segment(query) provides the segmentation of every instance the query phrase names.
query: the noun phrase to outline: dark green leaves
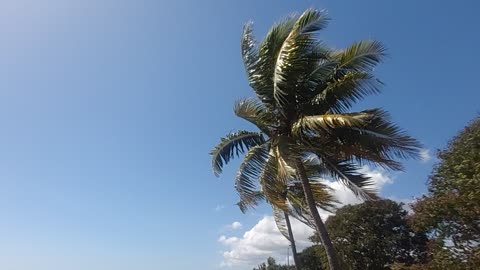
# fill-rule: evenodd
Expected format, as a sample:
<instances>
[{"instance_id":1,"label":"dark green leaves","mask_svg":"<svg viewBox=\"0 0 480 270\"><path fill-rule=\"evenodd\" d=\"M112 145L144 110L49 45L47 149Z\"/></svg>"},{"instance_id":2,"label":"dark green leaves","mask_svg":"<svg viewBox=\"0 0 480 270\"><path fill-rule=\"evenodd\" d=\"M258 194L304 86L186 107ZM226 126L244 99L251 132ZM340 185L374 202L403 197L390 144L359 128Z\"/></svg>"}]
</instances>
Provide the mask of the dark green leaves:
<instances>
[{"instance_id":1,"label":"dark green leaves","mask_svg":"<svg viewBox=\"0 0 480 270\"><path fill-rule=\"evenodd\" d=\"M347 72L344 76L339 79L327 83L324 89L321 90L319 94L312 99L312 105L318 107L317 112L322 113L329 111L336 113L340 113L345 112L352 107L353 104L362 99L368 95L380 93L380 88L383 84L371 74L364 72Z\"/></svg>"},{"instance_id":2,"label":"dark green leaves","mask_svg":"<svg viewBox=\"0 0 480 270\"><path fill-rule=\"evenodd\" d=\"M217 177L222 171L223 165L227 163L236 155L237 157L242 154L247 150L254 146L263 144L265 140L261 134L256 132L242 131L238 131L240 132L230 133L226 137L222 138L220 142L210 153L212 156L212 165L214 173Z\"/></svg>"},{"instance_id":3,"label":"dark green leaves","mask_svg":"<svg viewBox=\"0 0 480 270\"><path fill-rule=\"evenodd\" d=\"M408 135L396 125L391 122L387 113L380 109L373 109L355 113L331 114L312 116L305 116L292 125L292 134L314 148L318 148L315 145L321 142L327 145L319 148L324 156L331 156L336 159L342 159L361 163L368 162L387 167L391 169L398 170L402 169L401 164L395 161L394 158L416 158L421 148L420 143L416 140Z\"/></svg>"},{"instance_id":4,"label":"dark green leaves","mask_svg":"<svg viewBox=\"0 0 480 270\"><path fill-rule=\"evenodd\" d=\"M261 101L266 105L272 108L275 107L273 95L273 83L272 79L273 71L273 67L277 53L281 46L284 40L288 35L292 27L294 22L293 18L288 18L272 27L261 44L257 47L252 31L252 24L248 23L244 26L241 43L242 56L249 83Z\"/></svg>"},{"instance_id":5,"label":"dark green leaves","mask_svg":"<svg viewBox=\"0 0 480 270\"><path fill-rule=\"evenodd\" d=\"M373 186L373 183L369 177L365 175L358 172L359 168L355 165L348 162L342 161L335 161L330 159L326 157L321 157L322 163L325 167L325 172L330 174L330 176L337 180L341 182L348 188L358 197L365 200L376 200L376 192Z\"/></svg>"},{"instance_id":6,"label":"dark green leaves","mask_svg":"<svg viewBox=\"0 0 480 270\"><path fill-rule=\"evenodd\" d=\"M386 50L382 43L375 41L359 41L361 42L354 43L346 49L333 54L334 59L335 59L340 63L339 68L340 68L358 71L370 71L379 63L380 63L385 55Z\"/></svg>"},{"instance_id":7,"label":"dark green leaves","mask_svg":"<svg viewBox=\"0 0 480 270\"><path fill-rule=\"evenodd\" d=\"M245 211L250 207L254 207L258 205L259 199L263 199L258 191L258 180L263 172L269 157L269 143L255 146L248 151L241 164L235 180L235 187L240 197L240 202L239 206L243 213Z\"/></svg>"}]
</instances>

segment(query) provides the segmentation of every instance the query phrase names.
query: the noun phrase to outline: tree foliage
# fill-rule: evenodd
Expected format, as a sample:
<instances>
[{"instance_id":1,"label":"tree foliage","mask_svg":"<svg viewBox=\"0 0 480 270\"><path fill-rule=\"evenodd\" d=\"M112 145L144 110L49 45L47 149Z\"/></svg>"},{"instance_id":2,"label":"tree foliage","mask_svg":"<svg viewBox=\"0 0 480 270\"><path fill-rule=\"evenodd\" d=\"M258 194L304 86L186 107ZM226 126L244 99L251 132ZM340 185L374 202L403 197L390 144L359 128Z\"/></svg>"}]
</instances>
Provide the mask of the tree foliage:
<instances>
[{"instance_id":1,"label":"tree foliage","mask_svg":"<svg viewBox=\"0 0 480 270\"><path fill-rule=\"evenodd\" d=\"M480 117L478 117L462 130L450 141L445 149L437 152L438 163L434 168L428 184L428 194L416 201L412 206L415 213L412 219L413 227L420 231L428 231L436 245L432 249L432 263L438 266L451 264L450 269L475 269L480 263L480 165Z\"/></svg>"},{"instance_id":2,"label":"tree foliage","mask_svg":"<svg viewBox=\"0 0 480 270\"><path fill-rule=\"evenodd\" d=\"M390 269L394 262L401 263L408 265L424 262L426 258L427 240L425 234L419 233L415 233L409 226L407 220L407 213L402 207L402 205L390 200L381 200L374 202L367 202L357 205L348 205L338 209L335 215L327 218L326 225L332 240L340 258L344 264L344 269L355 270L376 269ZM318 237L314 235L311 240L318 241Z\"/></svg>"},{"instance_id":3,"label":"tree foliage","mask_svg":"<svg viewBox=\"0 0 480 270\"><path fill-rule=\"evenodd\" d=\"M293 270L296 268L293 266L289 266L285 265L277 264L275 259L271 257L270 256L267 260L267 262L265 263L260 264L259 266L253 269L254 270Z\"/></svg>"},{"instance_id":4,"label":"tree foliage","mask_svg":"<svg viewBox=\"0 0 480 270\"><path fill-rule=\"evenodd\" d=\"M298 255L302 268L297 270L326 270L327 268L326 263L327 259L323 247L320 245L313 245L313 246L305 248L302 252L298 254ZM294 266L290 266L278 264L276 262L272 257L269 257L266 263L263 263L253 270L292 270L296 268Z\"/></svg>"}]
</instances>

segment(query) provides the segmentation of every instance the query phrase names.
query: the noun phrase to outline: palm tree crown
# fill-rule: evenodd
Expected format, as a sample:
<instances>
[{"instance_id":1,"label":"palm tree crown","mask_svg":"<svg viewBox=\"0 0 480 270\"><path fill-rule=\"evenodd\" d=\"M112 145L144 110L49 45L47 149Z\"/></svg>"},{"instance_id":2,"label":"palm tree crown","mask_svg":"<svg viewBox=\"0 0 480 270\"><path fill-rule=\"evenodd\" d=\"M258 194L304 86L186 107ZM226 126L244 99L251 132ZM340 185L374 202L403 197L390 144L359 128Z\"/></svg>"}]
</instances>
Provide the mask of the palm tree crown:
<instances>
[{"instance_id":1,"label":"palm tree crown","mask_svg":"<svg viewBox=\"0 0 480 270\"><path fill-rule=\"evenodd\" d=\"M402 165L393 158L417 157L420 144L390 121L387 113L379 108L352 113L347 112L355 102L370 94L378 93L382 83L371 74L374 68L386 54L383 45L376 41L361 41L344 50L331 50L316 38L316 33L327 25L328 19L323 12L311 9L298 17L292 16L274 25L258 46L252 34L251 23L244 26L241 45L243 59L248 79L258 99L244 99L236 102L234 108L235 114L257 126L261 132L241 131L227 135L211 153L213 157L213 168L216 175L221 173L223 165L236 155L246 153L236 179L236 186L242 202L241 207L254 206L263 195L272 203L282 209L286 209L285 201L281 198L284 191L281 186L295 181L294 159L313 155L321 161L310 168L317 176L332 177L342 182L358 196L364 199L375 199L375 194L368 177L358 172L359 164L372 163L396 170L402 169ZM260 194L256 188L258 180L263 189Z\"/></svg>"},{"instance_id":2,"label":"palm tree crown","mask_svg":"<svg viewBox=\"0 0 480 270\"><path fill-rule=\"evenodd\" d=\"M321 236L329 260L330 270L339 269L339 264L327 232L316 207L329 204L332 200L327 188L319 179L330 178L340 181L361 199L372 200L377 197L370 178L358 171L364 163L377 165L394 170L401 170L402 166L395 158L418 157L420 144L390 121L388 114L381 109L371 109L358 112L349 112L353 104L368 95L378 93L382 84L373 74L373 69L385 57L385 48L378 41L363 41L355 43L343 50L333 50L317 39L316 33L327 25L328 19L324 12L310 9L299 16L292 16L274 25L259 44L254 40L251 24L245 24L241 42L242 55L248 80L257 97L244 99L236 102L234 108L235 114L257 126L260 132L241 131L227 135L212 151L214 173L218 176L222 171L223 166L235 156L246 154L236 177L235 186L240 197L239 206L243 211L258 204L260 200L266 199L276 211L281 210L315 227Z\"/></svg>"}]
</instances>

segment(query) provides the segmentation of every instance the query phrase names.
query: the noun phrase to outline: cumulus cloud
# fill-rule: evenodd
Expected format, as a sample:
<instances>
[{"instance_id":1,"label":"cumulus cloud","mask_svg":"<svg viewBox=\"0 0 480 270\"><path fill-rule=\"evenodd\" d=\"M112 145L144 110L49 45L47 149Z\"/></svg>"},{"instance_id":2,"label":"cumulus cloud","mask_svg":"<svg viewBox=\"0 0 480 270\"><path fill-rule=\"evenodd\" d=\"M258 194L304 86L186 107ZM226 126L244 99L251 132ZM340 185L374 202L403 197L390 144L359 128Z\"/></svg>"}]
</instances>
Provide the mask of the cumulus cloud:
<instances>
[{"instance_id":1,"label":"cumulus cloud","mask_svg":"<svg viewBox=\"0 0 480 270\"><path fill-rule=\"evenodd\" d=\"M229 228L233 230L237 230L242 228L242 224L238 221L233 222L230 226L229 224Z\"/></svg>"},{"instance_id":2,"label":"cumulus cloud","mask_svg":"<svg viewBox=\"0 0 480 270\"><path fill-rule=\"evenodd\" d=\"M228 237L224 235L220 236L218 240L222 245L226 246L228 250L223 252L223 261L220 266L229 267L238 267L238 269L246 269L251 268L266 260L267 257L271 256L281 262L285 261L287 254L287 249L290 243L278 232L273 216L265 216L254 226L241 237ZM300 250L311 245L311 242L307 239L313 232L310 228L301 223L296 220L292 220L292 226L295 236L297 247Z\"/></svg>"},{"instance_id":3,"label":"cumulus cloud","mask_svg":"<svg viewBox=\"0 0 480 270\"><path fill-rule=\"evenodd\" d=\"M236 269L250 269L264 261L270 256L275 258L278 262L284 262L287 257L287 250L289 243L279 232L272 216L265 216L255 225L250 230L246 231L242 237L229 237L225 235L220 236L218 240L226 249L223 253L223 260L220 266ZM370 177L376 189L380 191L385 185L393 183L393 178L385 170L379 169L372 169L365 165L359 170ZM307 238L313 234L312 229L292 218L292 226L298 251L313 244ZM331 187L334 191L336 198L340 201L341 205L362 203L360 199L356 198L352 192L337 181L326 181L326 184ZM331 213L319 209L322 219L325 220Z\"/></svg>"},{"instance_id":4,"label":"cumulus cloud","mask_svg":"<svg viewBox=\"0 0 480 270\"><path fill-rule=\"evenodd\" d=\"M386 170L382 169L373 169L367 166L364 166L360 168L359 172L366 175L370 177L374 187L379 192L385 185L393 183L393 178ZM341 183L337 181L326 181L328 186L333 189L336 198L340 201L341 205L339 206L350 204L357 204L363 202L358 198L357 198L351 190L346 187ZM321 218L325 218L331 213L325 212L323 217Z\"/></svg>"},{"instance_id":5,"label":"cumulus cloud","mask_svg":"<svg viewBox=\"0 0 480 270\"><path fill-rule=\"evenodd\" d=\"M431 160L432 158L431 153L430 155L430 150L428 149L422 149L420 152L420 159L422 163L425 163Z\"/></svg>"}]
</instances>

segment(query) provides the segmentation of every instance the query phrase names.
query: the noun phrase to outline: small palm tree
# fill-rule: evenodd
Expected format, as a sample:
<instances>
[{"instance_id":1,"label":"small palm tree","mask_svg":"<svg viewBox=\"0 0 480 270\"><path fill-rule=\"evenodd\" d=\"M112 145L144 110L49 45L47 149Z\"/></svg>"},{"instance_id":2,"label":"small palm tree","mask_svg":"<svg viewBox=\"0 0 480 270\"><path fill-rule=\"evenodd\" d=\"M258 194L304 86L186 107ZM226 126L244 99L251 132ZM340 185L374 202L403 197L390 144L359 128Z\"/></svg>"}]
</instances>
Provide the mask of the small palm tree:
<instances>
[{"instance_id":1,"label":"small palm tree","mask_svg":"<svg viewBox=\"0 0 480 270\"><path fill-rule=\"evenodd\" d=\"M292 211L291 203L299 196L291 196L285 201L284 186L290 186L293 180L301 183L307 209L325 249L331 270L338 270L339 266L332 243L318 212L314 189L308 175L310 169L323 178L332 178L341 182L357 196L363 199L372 200L376 198L371 179L358 171L360 164L369 163L400 171L403 167L395 158L417 157L421 145L390 121L387 113L379 108L352 113L348 111L355 102L370 94L378 93L382 83L373 76L372 70L383 58L385 50L381 43L374 41L363 41L353 44L345 50L331 50L316 39L316 33L327 25L328 20L323 12L310 9L299 16L292 16L274 25L258 46L253 37L251 25L247 24L244 28L242 39L242 55L248 79L258 99L244 99L235 104L235 114L257 126L261 132L241 131L227 135L212 152L214 172L217 176L222 171L222 167L236 155L246 153L236 179L236 186L241 199L249 205L256 205L259 201L256 183L262 187L262 194L270 204L288 213ZM313 157L316 161L313 166L305 167L305 161Z\"/></svg>"},{"instance_id":2,"label":"small palm tree","mask_svg":"<svg viewBox=\"0 0 480 270\"><path fill-rule=\"evenodd\" d=\"M290 246L292 250L292 256L294 260L296 269L301 269L300 263L296 249L296 245L290 221L290 215L293 215L296 219L313 228L315 227L306 202L301 183L296 179L289 179L288 184L278 181L270 182L264 181L260 182L260 190L253 192L244 189L249 185L245 185L244 174L238 174L236 188L240 195L240 200L237 204L244 214L248 208L254 208L261 199L266 199L262 190L273 188L264 185L275 185L276 190L282 190L281 195L285 205L289 204L288 210L282 210L272 203L270 204L272 208L276 225L283 236L290 242ZM317 168L307 159L304 165L307 169L310 184L318 207L331 213L334 208L335 203L339 203L333 197L330 192L331 189L320 182L313 180L319 176L316 174ZM249 166L253 163L247 162L242 162L241 171L246 172L245 166ZM245 194L254 194L254 197L241 196Z\"/></svg>"}]
</instances>

